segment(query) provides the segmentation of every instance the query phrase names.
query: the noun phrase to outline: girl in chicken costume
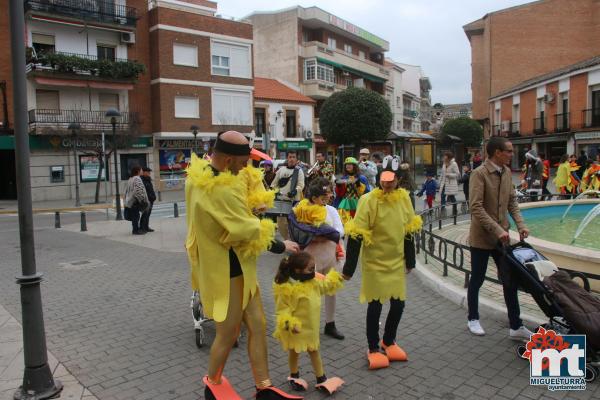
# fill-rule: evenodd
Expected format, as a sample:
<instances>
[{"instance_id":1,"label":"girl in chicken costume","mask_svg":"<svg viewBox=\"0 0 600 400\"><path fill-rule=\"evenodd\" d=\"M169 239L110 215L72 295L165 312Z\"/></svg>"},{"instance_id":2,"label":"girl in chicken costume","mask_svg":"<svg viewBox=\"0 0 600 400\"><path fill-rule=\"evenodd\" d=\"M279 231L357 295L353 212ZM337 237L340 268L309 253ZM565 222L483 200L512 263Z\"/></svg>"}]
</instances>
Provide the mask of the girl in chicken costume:
<instances>
[{"instance_id":1,"label":"girl in chicken costume","mask_svg":"<svg viewBox=\"0 0 600 400\"><path fill-rule=\"evenodd\" d=\"M336 377L328 379L325 374L319 350L320 344L319 335L321 296L333 294L343 286L343 280L341 275L333 269L328 272L326 276L315 272L315 258L307 252L298 252L282 260L273 287L276 306L276 328L273 335L281 344L283 349L287 351L290 371L289 381L291 386L296 390L303 391L309 388L307 382L300 378L298 362L299 354L307 351L310 357L317 383L316 387L330 394L338 390L343 383L341 379Z\"/></svg>"},{"instance_id":2,"label":"girl in chicken costume","mask_svg":"<svg viewBox=\"0 0 600 400\"><path fill-rule=\"evenodd\" d=\"M191 270L192 288L199 290L205 314L215 321L216 333L209 357L208 375L204 377L206 399L227 400L241 399L223 375L223 370L230 351L238 336L242 320L248 329L248 353L257 391L256 398L260 400L301 399L297 396L291 396L272 386L269 378L265 320L256 273L257 257L265 250L281 253L294 247L290 244L274 240L274 224L269 220L259 220L251 210L264 208L272 197L264 189L254 170L244 170L250 151L248 141L238 132L228 131L218 137L210 164L193 156L186 184L186 201L188 230L186 245Z\"/></svg>"},{"instance_id":3,"label":"girl in chicken costume","mask_svg":"<svg viewBox=\"0 0 600 400\"><path fill-rule=\"evenodd\" d=\"M360 303L368 303L366 323L369 369L386 368L390 361L406 361L408 357L395 341L398 326L403 312L406 295L406 275L415 265L415 251L413 234L420 230L422 223L421 218L415 214L410 198L406 190L397 188L398 182L397 172L400 165L398 156L384 158L384 170L380 176L380 187L360 198L355 218L344 227L349 238L347 248L346 262L343 269L344 279L350 279L354 273L361 252L362 281L360 293ZM390 301L390 310L386 320L383 341L379 337L379 320L383 303Z\"/></svg>"}]
</instances>

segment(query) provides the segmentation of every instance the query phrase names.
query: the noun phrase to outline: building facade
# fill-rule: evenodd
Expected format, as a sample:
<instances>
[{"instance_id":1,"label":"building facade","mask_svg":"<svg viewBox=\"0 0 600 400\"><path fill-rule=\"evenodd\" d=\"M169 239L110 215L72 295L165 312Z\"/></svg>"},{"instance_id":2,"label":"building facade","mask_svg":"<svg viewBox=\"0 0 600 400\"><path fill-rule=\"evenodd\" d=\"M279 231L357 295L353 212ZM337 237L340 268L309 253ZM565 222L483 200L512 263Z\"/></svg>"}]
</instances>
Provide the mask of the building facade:
<instances>
[{"instance_id":1,"label":"building facade","mask_svg":"<svg viewBox=\"0 0 600 400\"><path fill-rule=\"evenodd\" d=\"M584 149L593 159L600 151L600 55L528 80L506 90L491 98L488 103L488 117L491 122L491 135L509 137L515 148L512 167L517 170L524 162L524 153L532 148L545 155L554 166L563 154L577 154Z\"/></svg>"},{"instance_id":2,"label":"building facade","mask_svg":"<svg viewBox=\"0 0 600 400\"><path fill-rule=\"evenodd\" d=\"M600 35L600 3L594 0L542 0L486 14L483 18L463 26L471 47L473 118L483 122L485 137L489 137L491 128L488 112L488 100L502 92L522 82L535 77L587 59L596 54L600 54L600 43L597 39Z\"/></svg>"},{"instance_id":3,"label":"building facade","mask_svg":"<svg viewBox=\"0 0 600 400\"><path fill-rule=\"evenodd\" d=\"M430 92L432 88L429 79L424 73L423 69L419 66L401 63L395 63L390 60L391 63L399 67L403 70L401 83L402 109L402 126L400 130L411 132L429 131L432 123L432 118L431 99Z\"/></svg>"},{"instance_id":4,"label":"building facade","mask_svg":"<svg viewBox=\"0 0 600 400\"><path fill-rule=\"evenodd\" d=\"M100 160L104 161L101 198L112 196L115 179L121 186L121 194L132 165L149 166L154 170L155 186L160 190L183 188L182 174L193 150L207 150L219 131L229 129L251 132L253 125L253 107L252 28L249 24L217 17L217 3L205 0L74 0L67 2L56 0L25 0L28 108L31 155L31 182L34 201L75 198L75 187L79 183L82 199L95 195ZM14 163L14 138L12 134L12 92L9 35L2 35L6 56L0 62L0 88L6 96L1 111L0 163L6 167ZM1 168L0 185L4 197L16 199L14 168ZM120 112L114 127L105 115L110 108ZM0 28L9 33L8 12L0 15ZM111 154L115 146L118 154L116 168ZM8 9L8 0L1 0L4 9Z\"/></svg>"}]
</instances>

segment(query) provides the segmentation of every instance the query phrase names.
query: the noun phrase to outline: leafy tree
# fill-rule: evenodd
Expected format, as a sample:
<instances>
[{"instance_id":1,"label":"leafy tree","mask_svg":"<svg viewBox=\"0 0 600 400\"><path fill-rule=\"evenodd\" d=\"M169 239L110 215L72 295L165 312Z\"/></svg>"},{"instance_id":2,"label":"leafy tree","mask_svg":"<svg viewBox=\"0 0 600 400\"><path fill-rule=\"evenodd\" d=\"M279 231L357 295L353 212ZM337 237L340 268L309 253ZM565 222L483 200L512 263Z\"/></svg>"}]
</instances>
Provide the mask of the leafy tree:
<instances>
[{"instance_id":1,"label":"leafy tree","mask_svg":"<svg viewBox=\"0 0 600 400\"><path fill-rule=\"evenodd\" d=\"M459 117L446 121L443 125L441 129L442 138L446 138L451 135L461 138L465 146L470 147L476 147L480 146L483 138L483 130L481 125L476 121L468 117Z\"/></svg>"},{"instance_id":2,"label":"leafy tree","mask_svg":"<svg viewBox=\"0 0 600 400\"><path fill-rule=\"evenodd\" d=\"M362 143L370 141L384 140L389 135L393 117L389 106L384 97L373 91L362 88L347 88L349 89L332 94L324 103L321 109L319 117L320 130L324 137L329 143L340 144L353 144L357 153Z\"/></svg>"}]
</instances>

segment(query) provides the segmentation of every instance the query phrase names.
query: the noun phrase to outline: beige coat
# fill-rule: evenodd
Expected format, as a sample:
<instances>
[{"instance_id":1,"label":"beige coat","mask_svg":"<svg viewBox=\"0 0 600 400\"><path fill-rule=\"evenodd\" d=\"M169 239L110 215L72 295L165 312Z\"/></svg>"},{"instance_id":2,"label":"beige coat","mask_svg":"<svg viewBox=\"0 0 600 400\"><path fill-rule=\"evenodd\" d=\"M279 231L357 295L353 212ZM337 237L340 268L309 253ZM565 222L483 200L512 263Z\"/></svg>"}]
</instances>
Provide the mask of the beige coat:
<instances>
[{"instance_id":1,"label":"beige coat","mask_svg":"<svg viewBox=\"0 0 600 400\"><path fill-rule=\"evenodd\" d=\"M470 245L475 248L486 249L494 249L501 234L509 229L508 211L514 219L519 230L526 228L518 206L513 186L511 172L509 168L505 166L503 172L500 176L488 158L482 166L473 171L470 177L470 193L469 202L471 214L470 237Z\"/></svg>"},{"instance_id":2,"label":"beige coat","mask_svg":"<svg viewBox=\"0 0 600 400\"><path fill-rule=\"evenodd\" d=\"M460 171L455 159L451 159L448 165L443 164L442 169L442 173L440 181L440 193L445 189L445 195L454 195L458 194L458 180L461 176Z\"/></svg>"}]
</instances>

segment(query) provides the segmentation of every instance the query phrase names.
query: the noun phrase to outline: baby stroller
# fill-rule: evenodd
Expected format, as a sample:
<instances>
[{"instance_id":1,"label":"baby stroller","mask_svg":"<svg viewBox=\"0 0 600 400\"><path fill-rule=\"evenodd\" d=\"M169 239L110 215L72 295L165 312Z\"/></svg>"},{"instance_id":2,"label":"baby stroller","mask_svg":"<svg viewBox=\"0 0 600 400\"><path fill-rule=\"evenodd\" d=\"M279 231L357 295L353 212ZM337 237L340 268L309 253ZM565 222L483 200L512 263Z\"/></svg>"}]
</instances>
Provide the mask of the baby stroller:
<instances>
[{"instance_id":1,"label":"baby stroller","mask_svg":"<svg viewBox=\"0 0 600 400\"><path fill-rule=\"evenodd\" d=\"M530 245L522 241L510 246L504 247L505 261L511 270L511 278L516 280L520 289L532 295L539 307L550 320L547 324L541 326L546 329L550 329L560 334L586 334L586 381L590 382L596 379L600 372L600 333L597 325L591 324L578 318L577 312L584 313L594 309L595 315L600 315L600 299L589 293L590 287L587 277L580 272L560 270L550 261ZM521 344L516 349L518 356L522 358L526 350L525 345ZM575 296L577 300L575 305L582 308L574 312L572 305L567 301ZM574 280L581 280L582 285L578 285Z\"/></svg>"},{"instance_id":2,"label":"baby stroller","mask_svg":"<svg viewBox=\"0 0 600 400\"><path fill-rule=\"evenodd\" d=\"M199 348L203 347L205 343L205 334L203 325L207 322L211 321L211 319L205 317L202 304L200 299L200 295L198 291L193 291L191 299L191 305L194 324L196 346ZM239 338L235 341L234 347L238 347ZM241 338L241 332L240 335Z\"/></svg>"}]
</instances>

